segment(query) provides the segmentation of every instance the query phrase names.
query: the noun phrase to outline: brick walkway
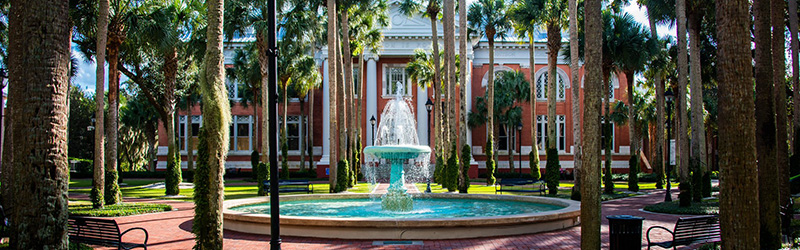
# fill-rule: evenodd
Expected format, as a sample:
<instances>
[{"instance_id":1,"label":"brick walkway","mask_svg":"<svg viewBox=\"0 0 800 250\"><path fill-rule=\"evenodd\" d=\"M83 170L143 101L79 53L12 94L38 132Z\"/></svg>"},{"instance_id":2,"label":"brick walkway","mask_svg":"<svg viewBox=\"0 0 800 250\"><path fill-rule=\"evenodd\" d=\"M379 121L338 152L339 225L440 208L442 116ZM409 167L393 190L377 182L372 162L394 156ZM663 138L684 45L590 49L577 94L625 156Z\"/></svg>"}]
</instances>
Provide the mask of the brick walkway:
<instances>
[{"instance_id":1,"label":"brick walkway","mask_svg":"<svg viewBox=\"0 0 800 250\"><path fill-rule=\"evenodd\" d=\"M355 240L337 240L295 237L282 237L282 249L441 249L580 249L580 226L571 228L552 232L515 236L452 240L424 240L422 246L374 246L373 241ZM141 202L164 203L172 205L177 211L143 215L120 217L116 218L122 230L133 227L142 227L147 229L149 233L149 249L191 249L194 244L193 235L191 231L193 212L193 204L187 202L165 201L161 200L126 198L124 202ZM624 214L639 216L646 218L643 225L643 235L648 227L660 225L671 229L679 216L675 215L654 214L640 211L645 205L657 203L664 200L664 190L659 190L646 195L604 202L602 204L602 234L603 248L608 249L608 221L604 216ZM268 249L270 236L235 232L226 230L224 234L224 240L225 249ZM141 241L143 235L126 235L126 241ZM668 239L668 234L662 233L656 235L656 241ZM89 198L84 195L71 195L71 198ZM644 234L641 239L646 247L646 240ZM677 198L677 189L672 194ZM693 246L685 249L692 249L700 246ZM111 248L96 248L100 249L113 249Z\"/></svg>"}]
</instances>

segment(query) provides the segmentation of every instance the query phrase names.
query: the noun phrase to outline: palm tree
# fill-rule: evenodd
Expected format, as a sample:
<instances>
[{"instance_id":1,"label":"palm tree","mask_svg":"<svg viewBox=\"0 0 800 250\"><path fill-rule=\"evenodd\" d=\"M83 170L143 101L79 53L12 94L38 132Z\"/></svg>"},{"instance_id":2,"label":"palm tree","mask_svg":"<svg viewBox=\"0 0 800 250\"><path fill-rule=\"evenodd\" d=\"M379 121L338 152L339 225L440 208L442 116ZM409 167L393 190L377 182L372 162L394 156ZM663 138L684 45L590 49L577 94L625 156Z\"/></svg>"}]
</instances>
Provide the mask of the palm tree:
<instances>
[{"instance_id":1,"label":"palm tree","mask_svg":"<svg viewBox=\"0 0 800 250\"><path fill-rule=\"evenodd\" d=\"M104 160L104 121L104 98L95 98L96 104L96 121L101 121L95 123L94 166L91 198L94 209L104 208L104 185L105 181ZM95 97L104 96L106 43L108 32L109 0L99 0L99 12L97 24L97 30L98 38L96 44L96 49L97 53L96 58L96 88Z\"/></svg>"},{"instance_id":2,"label":"palm tree","mask_svg":"<svg viewBox=\"0 0 800 250\"><path fill-rule=\"evenodd\" d=\"M580 82L579 75L579 71L580 67L578 57L578 15L578 4L577 0L569 0L568 7L569 16L570 58L570 68L572 95L572 118L573 122L572 126L573 138L573 165L574 184L571 196L573 200L581 200L580 185L580 173L582 165L581 148L581 134L580 123L581 119L580 112L580 85L576 84Z\"/></svg>"},{"instance_id":3,"label":"palm tree","mask_svg":"<svg viewBox=\"0 0 800 250\"><path fill-rule=\"evenodd\" d=\"M777 176L776 155L776 131L774 103L775 99L774 92L771 38L770 11L770 1L756 0L753 4L755 53L755 84L756 120L756 147L758 170L758 198L761 230L761 249L775 249L780 247L780 232L779 209Z\"/></svg>"},{"instance_id":4,"label":"palm tree","mask_svg":"<svg viewBox=\"0 0 800 250\"><path fill-rule=\"evenodd\" d=\"M196 236L196 249L222 249L223 236L222 223L222 206L224 185L222 179L224 172L224 164L228 149L229 123L231 118L227 92L224 84L223 37L223 0L211 0L206 2L208 8L207 15L208 21L206 54L204 60L204 73L202 77L200 87L203 100L203 128L200 135L204 143L200 143L199 156L196 182L195 201L195 217L192 231Z\"/></svg>"},{"instance_id":5,"label":"palm tree","mask_svg":"<svg viewBox=\"0 0 800 250\"><path fill-rule=\"evenodd\" d=\"M781 220L783 228L787 229L791 221L790 202L791 196L789 188L789 167L788 132L787 126L788 120L786 102L786 80L785 57L784 53L785 49L785 30L786 22L783 15L786 11L786 3L781 1L771 1L771 24L773 28L772 46L772 50L780 53L772 53L772 61L774 73L773 77L776 115L776 158L779 195L778 199L782 215Z\"/></svg>"},{"instance_id":6,"label":"palm tree","mask_svg":"<svg viewBox=\"0 0 800 250\"><path fill-rule=\"evenodd\" d=\"M601 96L608 90L602 89L604 78L602 69L603 59L603 40L602 36L603 30L601 14L601 1L589 0L585 2L585 37L586 79L584 83L584 114L600 114ZM600 179L599 167L587 167L582 169L581 176L581 218L585 218L581 222L581 249L590 250L600 249L601 243L600 229L601 225L600 214ZM600 166L600 120L598 115L586 115L584 119L584 139L582 147L582 166Z\"/></svg>"},{"instance_id":7,"label":"palm tree","mask_svg":"<svg viewBox=\"0 0 800 250\"><path fill-rule=\"evenodd\" d=\"M431 38L433 54L438 55L439 53L438 31L437 27L438 15L441 9L441 0L429 0L426 5L423 0L403 0L400 5L400 12L410 17L420 13L430 18L432 35ZM433 139L435 143L434 154L438 156L442 152L447 152L443 148L445 138L439 138L443 136L443 119L437 115L434 115L433 128L434 128ZM440 98L442 89L441 86L441 71L440 66L436 66L434 70L435 77L433 79L433 93L434 99ZM434 101L432 112L440 115L442 107L439 101ZM441 65L440 58L434 57L434 65ZM434 158L439 158L434 156Z\"/></svg>"},{"instance_id":8,"label":"palm tree","mask_svg":"<svg viewBox=\"0 0 800 250\"><path fill-rule=\"evenodd\" d=\"M488 39L490 63L488 75L488 83L486 96L488 96L488 124L486 128L488 132L488 138L487 145L497 145L494 142L494 81L494 48L495 38L504 39L506 32L510 27L510 21L506 15L506 8L505 1L501 0L480 0L477 2L473 2L469 8L469 13L467 17L470 24L470 28ZM495 152L494 146L487 148L487 152ZM490 161L494 164L494 159L486 159Z\"/></svg>"},{"instance_id":9,"label":"palm tree","mask_svg":"<svg viewBox=\"0 0 800 250\"><path fill-rule=\"evenodd\" d=\"M461 99L460 111L461 116L460 131L459 149L467 148L467 125L468 119L466 107L467 102L466 90L469 86L466 86L467 78L467 66L469 63L466 55L468 34L467 29L467 7L466 0L459 0L458 4L459 18L459 58L465 61L459 65L459 71L464 73L459 74L460 92L460 101ZM466 174L469 169L469 164L471 159L465 159L462 155L459 168L459 192L463 193L467 193L469 185Z\"/></svg>"},{"instance_id":10,"label":"palm tree","mask_svg":"<svg viewBox=\"0 0 800 250\"><path fill-rule=\"evenodd\" d=\"M707 9L712 6L710 0L692 1L692 6L687 10L690 51L690 58L691 106L691 146L690 165L695 175L700 175L694 179L699 180L692 185L697 185L692 193L693 201L700 201L704 194L700 192L705 181L701 176L711 173L707 167L706 154L706 138L703 102L703 85L701 67L701 23ZM709 188L708 190L708 196L712 195ZM710 188L710 177L707 184Z\"/></svg>"},{"instance_id":11,"label":"palm tree","mask_svg":"<svg viewBox=\"0 0 800 250\"><path fill-rule=\"evenodd\" d=\"M513 21L514 28L518 35L523 36L528 39L529 45L529 62L531 66L529 80L530 78L530 96L535 96L536 87L535 86L535 74L534 67L535 63L534 52L534 38L538 21L538 13L542 7L542 1L536 0L522 0L510 8L508 15ZM530 125L532 148L529 157L531 172L534 177L538 179L540 174L539 169L539 150L537 140L537 130L533 121ZM537 118L536 111L537 102L535 98L531 98L529 103L530 105L530 117Z\"/></svg>"},{"instance_id":12,"label":"palm tree","mask_svg":"<svg viewBox=\"0 0 800 250\"><path fill-rule=\"evenodd\" d=\"M755 112L753 97L753 70L750 38L740 34L748 34L750 21L749 0L734 0L723 3L718 2L716 6L716 17L726 17L717 19L718 41L718 54L717 67L719 74L719 114L718 118L719 134L720 178L726 181L720 183L720 220L722 237L726 239L722 244L723 249L759 249L759 203L752 197L758 197L758 179L752 177L758 176L756 162L756 129L754 120Z\"/></svg>"},{"instance_id":13,"label":"palm tree","mask_svg":"<svg viewBox=\"0 0 800 250\"><path fill-rule=\"evenodd\" d=\"M13 117L10 121L6 135L8 153L5 157L10 176L3 186L9 185L11 195L3 198L14 209L10 219L10 247L14 249L67 249L68 188L69 170L67 159L67 128L69 108L66 104L69 88L70 44L69 6L66 1L11 1L9 16L9 47L14 53L9 53L7 64L9 71L8 117Z\"/></svg>"},{"instance_id":14,"label":"palm tree","mask_svg":"<svg viewBox=\"0 0 800 250\"><path fill-rule=\"evenodd\" d=\"M458 158L457 153L453 155L446 155L452 152L458 152L450 150L456 147L458 138L458 134L456 130L455 103L455 88L457 79L456 75L455 48L455 0L444 0L443 25L444 34L445 76L444 93L446 94L445 103L447 118L447 127L446 140L450 143L444 146L445 151L447 162L452 157ZM455 166L447 166L450 167L457 167Z\"/></svg>"},{"instance_id":15,"label":"palm tree","mask_svg":"<svg viewBox=\"0 0 800 250\"><path fill-rule=\"evenodd\" d=\"M791 48L792 72L800 72L800 55L797 53L800 52L800 41L798 37L798 15L789 15L789 22L791 42ZM798 156L796 153L800 151L794 150L800 147L800 115L793 115L792 143L791 149L793 154L792 160ZM792 79L793 93L792 97L793 103L793 110L800 110L800 74L796 74L792 73ZM798 3L795 1L788 1L788 13L798 13ZM792 167L795 164L793 160Z\"/></svg>"},{"instance_id":16,"label":"palm tree","mask_svg":"<svg viewBox=\"0 0 800 250\"><path fill-rule=\"evenodd\" d=\"M679 184L680 193L679 197L680 201L680 206L690 206L691 200L691 183L689 177L689 158L690 154L689 149L689 138L687 128L687 106L686 99L688 64L688 59L686 31L686 0L676 0L677 36L678 52L677 56L678 76L678 87L675 94L677 103L676 116L678 152L680 180L680 186Z\"/></svg>"},{"instance_id":17,"label":"palm tree","mask_svg":"<svg viewBox=\"0 0 800 250\"><path fill-rule=\"evenodd\" d=\"M558 53L561 47L561 29L567 25L568 19L567 6L568 4L566 0L546 0L542 5L543 7L538 16L541 24L545 26L547 33L548 61L548 80L547 91L548 113L546 152L548 165L546 172L546 176L550 176L550 183L557 182L560 168L557 151L556 118L556 102L558 83L557 63ZM557 187L548 187L554 195L557 191Z\"/></svg>"},{"instance_id":18,"label":"palm tree","mask_svg":"<svg viewBox=\"0 0 800 250\"><path fill-rule=\"evenodd\" d=\"M327 38L329 61L328 65L329 73L328 81L329 87L329 94L331 98L329 103L330 125L330 132L333 133L338 129L337 120L338 102L336 101L337 91L337 80L335 76L338 69L336 43L337 37L336 32L327 32ZM331 193L337 191L336 187L338 182L337 178L338 166L333 162L339 159L338 153L335 148L337 144L337 138L332 133L329 137L330 143L330 156L331 162L330 167L329 184ZM327 25L328 31L337 31L336 24L336 0L327 0L326 4L328 17L328 23Z\"/></svg>"}]
</instances>

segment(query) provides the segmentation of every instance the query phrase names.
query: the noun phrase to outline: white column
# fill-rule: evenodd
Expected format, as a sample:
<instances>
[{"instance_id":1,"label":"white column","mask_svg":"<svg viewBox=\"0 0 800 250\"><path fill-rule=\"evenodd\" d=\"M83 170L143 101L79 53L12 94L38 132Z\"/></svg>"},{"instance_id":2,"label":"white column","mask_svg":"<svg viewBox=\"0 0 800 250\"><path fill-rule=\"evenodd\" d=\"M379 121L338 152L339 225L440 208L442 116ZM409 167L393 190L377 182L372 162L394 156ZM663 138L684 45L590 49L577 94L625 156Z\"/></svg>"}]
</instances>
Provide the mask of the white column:
<instances>
[{"instance_id":1,"label":"white column","mask_svg":"<svg viewBox=\"0 0 800 250\"><path fill-rule=\"evenodd\" d=\"M320 160L317 164L320 165L330 165L330 120L329 105L330 101L329 88L329 73L328 66L329 60L325 57L323 64L323 105L322 109L323 113L323 135L321 139L323 140L322 156Z\"/></svg>"},{"instance_id":2,"label":"white column","mask_svg":"<svg viewBox=\"0 0 800 250\"><path fill-rule=\"evenodd\" d=\"M466 62L468 70L467 75L467 83L463 86L467 86L465 96L466 94L466 112L471 112L472 100L471 94L472 88L471 77L472 67L471 63L473 62L473 56L468 54L468 58ZM467 143L470 145L474 145L472 141L472 134L471 130L468 125L467 128Z\"/></svg>"},{"instance_id":3,"label":"white column","mask_svg":"<svg viewBox=\"0 0 800 250\"><path fill-rule=\"evenodd\" d=\"M366 73L367 78L366 81L366 96L367 100L366 107L366 115L365 117L366 123L369 128L367 132L366 145L369 146L373 145L374 131L372 126L368 121L373 117L378 120L377 107L377 69L376 65L377 55L372 54L367 56Z\"/></svg>"},{"instance_id":4,"label":"white column","mask_svg":"<svg viewBox=\"0 0 800 250\"><path fill-rule=\"evenodd\" d=\"M417 98L417 104L416 102L417 110L417 130L419 141L419 145L429 145L428 125L429 125L428 119L428 115L427 110L425 104L428 98L426 89L418 87Z\"/></svg>"}]
</instances>

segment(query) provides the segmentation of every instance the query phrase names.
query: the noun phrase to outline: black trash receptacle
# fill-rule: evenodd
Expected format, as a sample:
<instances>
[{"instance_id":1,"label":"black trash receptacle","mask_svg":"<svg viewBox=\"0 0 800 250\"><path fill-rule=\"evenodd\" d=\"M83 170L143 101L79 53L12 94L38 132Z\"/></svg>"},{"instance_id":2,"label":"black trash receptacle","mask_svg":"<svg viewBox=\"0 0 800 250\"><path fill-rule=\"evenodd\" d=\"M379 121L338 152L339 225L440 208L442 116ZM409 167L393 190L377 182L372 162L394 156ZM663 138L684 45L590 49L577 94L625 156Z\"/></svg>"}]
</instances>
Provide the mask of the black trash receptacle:
<instances>
[{"instance_id":1,"label":"black trash receptacle","mask_svg":"<svg viewBox=\"0 0 800 250\"><path fill-rule=\"evenodd\" d=\"M610 248L612 250L624 250L641 249L642 222L645 218L628 215L614 215L605 217L609 220Z\"/></svg>"}]
</instances>

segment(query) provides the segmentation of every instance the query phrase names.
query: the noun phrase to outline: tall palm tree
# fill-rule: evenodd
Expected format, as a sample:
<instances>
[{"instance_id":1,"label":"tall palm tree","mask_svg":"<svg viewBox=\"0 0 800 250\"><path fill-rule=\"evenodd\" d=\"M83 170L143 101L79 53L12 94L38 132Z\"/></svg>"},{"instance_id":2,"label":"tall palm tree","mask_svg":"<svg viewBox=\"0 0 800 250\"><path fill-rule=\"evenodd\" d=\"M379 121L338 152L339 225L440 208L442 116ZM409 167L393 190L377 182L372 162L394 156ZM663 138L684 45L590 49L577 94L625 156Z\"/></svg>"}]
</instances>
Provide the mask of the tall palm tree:
<instances>
[{"instance_id":1,"label":"tall palm tree","mask_svg":"<svg viewBox=\"0 0 800 250\"><path fill-rule=\"evenodd\" d=\"M777 249L780 245L780 232L778 191L776 158L776 131L774 103L775 99L774 92L771 38L770 11L770 0L757 0L753 2L755 54L755 85L756 119L756 150L758 161L758 193L761 235L761 249Z\"/></svg>"},{"instance_id":2,"label":"tall palm tree","mask_svg":"<svg viewBox=\"0 0 800 250\"><path fill-rule=\"evenodd\" d=\"M601 14L601 0L586 0L584 9L586 34L585 35L586 79L584 83L585 94L583 114L600 114L601 102L600 98L607 90L602 89L604 75L602 71L603 55L603 41L602 36L603 30ZM601 245L600 224L600 173L598 167L587 167L582 169L581 176L581 218L585 218L581 221L581 249L590 250L599 250ZM582 166L600 166L600 120L598 115L586 115L584 119L584 138L582 148Z\"/></svg>"},{"instance_id":3,"label":"tall palm tree","mask_svg":"<svg viewBox=\"0 0 800 250\"><path fill-rule=\"evenodd\" d=\"M533 119L537 118L536 109L537 104L535 96L536 87L535 85L535 74L534 67L535 63L534 52L534 42L536 31L538 24L538 13L542 7L542 1L538 0L523 0L512 6L508 14L513 23L515 31L523 38L527 38L529 43L529 63L531 67L529 79L530 79L530 91L529 95L533 97L529 101L530 116ZM532 148L529 157L531 172L536 179L540 176L539 168L539 150L537 140L537 132L535 120L532 120L530 125Z\"/></svg>"},{"instance_id":4,"label":"tall palm tree","mask_svg":"<svg viewBox=\"0 0 800 250\"><path fill-rule=\"evenodd\" d=\"M330 160L331 158L329 181L330 191L331 193L336 192L338 167L334 162L339 159L339 153L335 148L338 142L337 137L333 134L338 128L337 120L338 102L336 101L337 91L337 80L335 76L338 69L336 43L337 37L336 32L327 32L328 56L329 54L328 61L328 74L329 94L331 98L329 102L330 126L330 133L332 133L329 138L330 142ZM328 21L327 27L329 31L337 31L336 17L336 0L327 0L326 5L327 9Z\"/></svg>"},{"instance_id":5,"label":"tall palm tree","mask_svg":"<svg viewBox=\"0 0 800 250\"><path fill-rule=\"evenodd\" d=\"M91 199L94 209L104 208L104 185L105 181L104 160L104 123L104 98L95 98L96 104L96 121L101 121L94 124L95 128L94 166ZM105 83L105 67L106 45L108 33L109 0L99 0L99 11L97 25L97 35L96 49L97 53L96 58L96 88L95 97L101 97L105 95L104 87Z\"/></svg>"},{"instance_id":6,"label":"tall palm tree","mask_svg":"<svg viewBox=\"0 0 800 250\"><path fill-rule=\"evenodd\" d=\"M8 50L9 85L7 117L11 117L5 136L7 153L4 157L9 171L3 186L8 186L8 195L3 198L14 210L10 218L10 248L15 249L67 249L68 188L69 170L67 159L67 131L69 106L65 105L68 101L70 62L70 44L69 6L67 1L11 1L9 15Z\"/></svg>"},{"instance_id":7,"label":"tall palm tree","mask_svg":"<svg viewBox=\"0 0 800 250\"><path fill-rule=\"evenodd\" d=\"M466 107L468 100L467 102L466 90L469 86L466 85L467 79L467 66L469 63L466 55L468 34L467 29L467 7L466 0L458 0L459 24L459 58L464 61L459 66L459 71L462 72L459 76L460 90L460 112L461 118L459 127L460 131L459 149L467 148L467 125L468 119ZM459 192L463 193L467 193L469 185L466 174L468 172L471 159L465 159L462 155L459 168Z\"/></svg>"},{"instance_id":8,"label":"tall palm tree","mask_svg":"<svg viewBox=\"0 0 800 250\"><path fill-rule=\"evenodd\" d=\"M701 23L707 9L712 6L710 0L700 0L691 2L692 6L687 9L689 40L690 59L691 105L691 146L690 165L695 175L702 176L710 172L707 167L707 163L706 158L707 152L705 140L706 140L705 121L704 117L703 86L701 60ZM694 187L695 192L692 192L694 201L700 201L704 195L701 191L702 187ZM693 185L703 186L702 181L697 181ZM697 176L695 180L703 180L702 177ZM708 183L709 188L711 183ZM707 195L710 195L710 191Z\"/></svg>"},{"instance_id":9,"label":"tall palm tree","mask_svg":"<svg viewBox=\"0 0 800 250\"><path fill-rule=\"evenodd\" d=\"M691 183L689 177L689 138L687 128L687 106L686 97L688 69L688 60L686 26L686 0L676 0L677 37L678 51L677 57L678 73L678 86L675 100L677 104L676 115L678 154L679 163L680 183L679 187L680 191L680 206L690 206L691 200Z\"/></svg>"},{"instance_id":10,"label":"tall palm tree","mask_svg":"<svg viewBox=\"0 0 800 250\"><path fill-rule=\"evenodd\" d=\"M719 134L720 178L725 181L720 183L720 220L722 237L726 239L722 244L723 249L759 249L760 228L759 223L759 203L752 198L758 196L759 180L753 177L758 175L756 163L756 128L754 119L755 107L753 99L753 70L750 38L740 34L748 34L750 23L749 0L733 0L731 1L717 1L716 7L718 48L717 68L719 73L719 114L718 118Z\"/></svg>"},{"instance_id":11,"label":"tall palm tree","mask_svg":"<svg viewBox=\"0 0 800 250\"><path fill-rule=\"evenodd\" d=\"M203 129L201 133L204 143L200 144L200 148L197 173L199 178L195 178L196 182L195 201L199 205L195 207L195 217L193 227L193 232L196 236L196 242L195 249L222 249L222 242L223 236L222 223L223 179L225 159L227 155L229 135L230 109L225 81L223 49L223 26L224 0L211 0L206 2L208 22L206 54L204 58L204 73L202 77L200 86L203 100Z\"/></svg>"},{"instance_id":12,"label":"tall palm tree","mask_svg":"<svg viewBox=\"0 0 800 250\"><path fill-rule=\"evenodd\" d=\"M449 160L452 157L458 158L457 153L454 155L446 155L452 152L458 152L451 149L456 147L458 139L458 134L456 130L456 126L455 107L456 107L455 88L457 79L456 75L455 48L455 0L444 0L443 21L444 39L445 77L444 92L446 95L445 104L447 116L447 135L446 139L448 143L445 147L445 158ZM447 166L450 167L457 167L455 166Z\"/></svg>"},{"instance_id":13,"label":"tall palm tree","mask_svg":"<svg viewBox=\"0 0 800 250\"><path fill-rule=\"evenodd\" d=\"M471 29L478 32L482 36L486 36L488 40L489 50L489 65L487 90L488 102L488 124L486 127L488 134L487 145L496 145L494 141L494 83L494 48L495 38L504 39L506 32L511 26L510 21L506 15L507 7L504 0L479 0L470 4L468 16L469 25ZM487 148L487 151L495 152L495 147ZM487 159L493 162L494 159Z\"/></svg>"},{"instance_id":14,"label":"tall palm tree","mask_svg":"<svg viewBox=\"0 0 800 250\"><path fill-rule=\"evenodd\" d=\"M581 130L580 126L581 122L580 107L580 84L579 72L580 66L578 58L578 52L579 48L578 43L578 0L569 0L568 7L569 18L570 56L570 72L571 78L570 80L572 92L572 102L571 109L572 113L573 151L573 171L575 185L573 187L571 197L574 200L581 200L580 188L581 182L580 174L582 166L581 145Z\"/></svg>"},{"instance_id":15,"label":"tall palm tree","mask_svg":"<svg viewBox=\"0 0 800 250\"><path fill-rule=\"evenodd\" d=\"M776 116L776 151L777 181L779 193L778 198L779 204L782 209L781 223L787 230L791 220L790 204L789 175L790 177L789 168L788 131L787 126L788 120L786 102L786 80L785 57L785 33L786 22L784 18L784 13L786 13L786 3L782 1L771 1L771 13L770 17L773 30L772 39L772 50L778 52L772 54L774 92Z\"/></svg>"},{"instance_id":16,"label":"tall palm tree","mask_svg":"<svg viewBox=\"0 0 800 250\"><path fill-rule=\"evenodd\" d=\"M547 34L548 60L548 80L547 91L548 115L546 151L549 167L547 167L547 176L551 176L550 179L557 181L560 170L560 164L558 160L557 146L556 121L556 104L557 90L559 86L557 78L557 63L558 53L561 47L561 31L563 27L568 26L568 14L567 10L568 4L568 0L546 0L543 5L543 9L539 13L540 23L546 27ZM550 194L557 192L557 187L551 188Z\"/></svg>"},{"instance_id":17,"label":"tall palm tree","mask_svg":"<svg viewBox=\"0 0 800 250\"><path fill-rule=\"evenodd\" d=\"M800 47L800 41L798 35L798 15L789 15L789 32L791 39L790 47L791 47L792 72L800 72ZM800 151L795 150L800 146L800 129L800 115L793 115L793 128L791 132L793 136L791 149L793 154L793 159L800 155L796 154ZM792 97L793 103L793 110L800 110L800 74L796 74L792 73L792 79L793 93ZM788 1L788 13L798 13L798 3L795 1ZM793 160L793 165L795 164Z\"/></svg>"}]
</instances>

